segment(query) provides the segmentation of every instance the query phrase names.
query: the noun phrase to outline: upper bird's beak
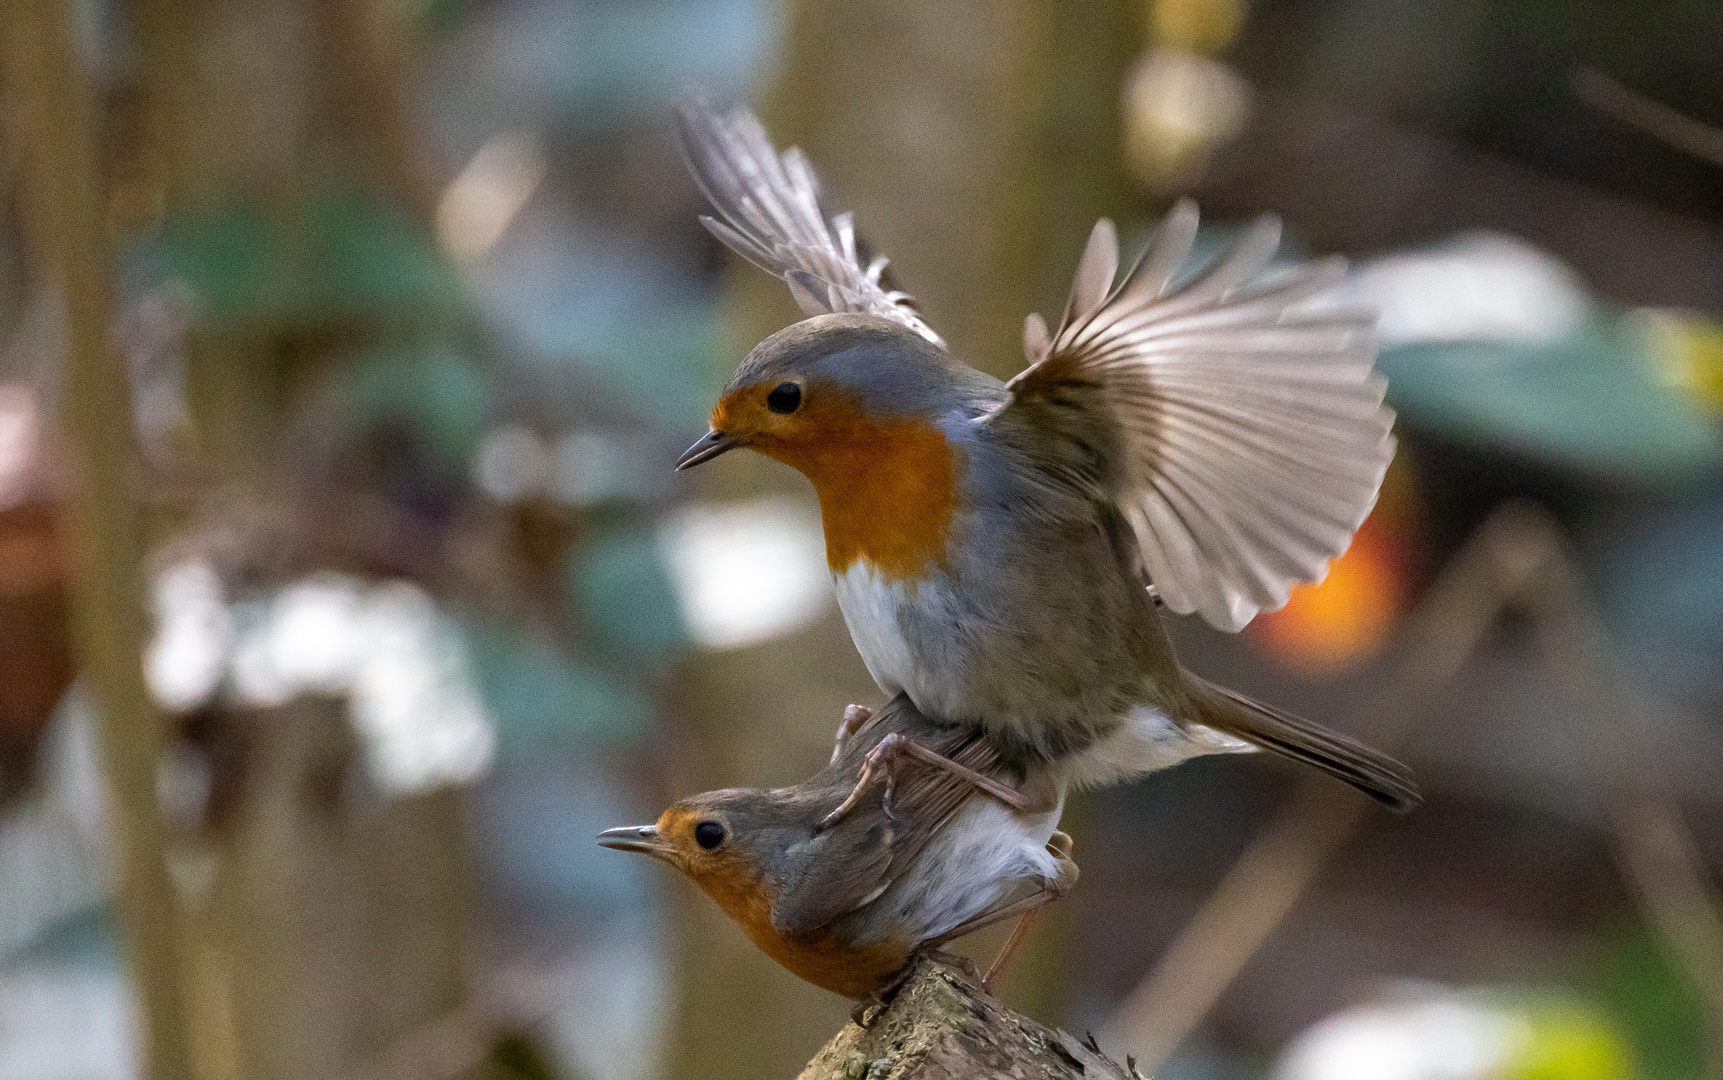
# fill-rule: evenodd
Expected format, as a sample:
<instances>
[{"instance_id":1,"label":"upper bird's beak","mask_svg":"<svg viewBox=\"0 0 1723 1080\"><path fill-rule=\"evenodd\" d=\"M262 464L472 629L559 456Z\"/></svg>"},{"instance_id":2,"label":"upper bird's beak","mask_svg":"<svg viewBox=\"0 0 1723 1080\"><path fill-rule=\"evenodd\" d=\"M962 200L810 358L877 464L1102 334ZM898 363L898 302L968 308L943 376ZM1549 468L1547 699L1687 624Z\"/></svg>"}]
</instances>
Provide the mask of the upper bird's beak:
<instances>
[{"instance_id":1,"label":"upper bird's beak","mask_svg":"<svg viewBox=\"0 0 1723 1080\"><path fill-rule=\"evenodd\" d=\"M617 850L632 851L662 857L665 851L659 841L658 831L655 825L616 828L604 831L598 836L597 841L600 846Z\"/></svg>"},{"instance_id":2,"label":"upper bird's beak","mask_svg":"<svg viewBox=\"0 0 1723 1080\"><path fill-rule=\"evenodd\" d=\"M714 428L690 447L679 459L676 465L678 471L695 466L716 457L741 444L740 437Z\"/></svg>"}]
</instances>

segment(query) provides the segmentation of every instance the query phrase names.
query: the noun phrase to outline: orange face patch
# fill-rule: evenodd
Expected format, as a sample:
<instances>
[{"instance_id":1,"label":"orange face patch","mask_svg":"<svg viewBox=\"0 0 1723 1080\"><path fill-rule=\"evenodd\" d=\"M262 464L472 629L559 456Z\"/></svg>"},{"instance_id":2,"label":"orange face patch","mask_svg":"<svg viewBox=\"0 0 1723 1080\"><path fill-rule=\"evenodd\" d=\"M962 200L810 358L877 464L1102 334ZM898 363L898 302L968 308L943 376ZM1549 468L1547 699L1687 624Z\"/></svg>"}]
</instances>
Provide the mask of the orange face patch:
<instances>
[{"instance_id":1,"label":"orange face patch","mask_svg":"<svg viewBox=\"0 0 1723 1080\"><path fill-rule=\"evenodd\" d=\"M670 860L737 922L760 949L792 973L821 988L852 998L863 998L881 986L904 965L914 943L905 939L889 938L857 948L837 940L828 930L793 938L778 934L771 925L772 892L759 866L731 844L709 852L698 849L691 839L697 816L688 810L673 807L660 818L658 830L676 856Z\"/></svg>"},{"instance_id":2,"label":"orange face patch","mask_svg":"<svg viewBox=\"0 0 1723 1080\"><path fill-rule=\"evenodd\" d=\"M740 389L722 399L712 413L712 427L738 436L745 445L796 468L811 480L820 501L829 567L838 574L864 559L889 581L912 581L944 562L957 503L962 454L933 423L921 418L870 416L855 395L826 383L807 388L802 406L794 413L779 416L766 408L765 399L772 387L761 385Z\"/></svg>"}]
</instances>

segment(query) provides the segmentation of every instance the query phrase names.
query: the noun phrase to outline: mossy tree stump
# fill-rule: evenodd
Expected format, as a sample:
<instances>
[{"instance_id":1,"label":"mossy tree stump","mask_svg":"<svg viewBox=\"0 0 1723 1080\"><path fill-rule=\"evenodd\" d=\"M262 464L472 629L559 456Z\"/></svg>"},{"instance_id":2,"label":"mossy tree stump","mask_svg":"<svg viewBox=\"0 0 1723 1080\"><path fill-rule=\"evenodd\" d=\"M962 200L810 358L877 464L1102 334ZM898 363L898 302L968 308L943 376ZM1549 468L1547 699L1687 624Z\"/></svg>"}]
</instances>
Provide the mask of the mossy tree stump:
<instances>
[{"instance_id":1,"label":"mossy tree stump","mask_svg":"<svg viewBox=\"0 0 1723 1080\"><path fill-rule=\"evenodd\" d=\"M1063 1080L1145 1080L1131 1065L1122 1066L1100 1054L1093 1044L1009 1010L981 990L972 977L956 967L923 958L891 1006L875 1013L867 1029L851 1022L808 1063L798 1080Z\"/></svg>"}]
</instances>

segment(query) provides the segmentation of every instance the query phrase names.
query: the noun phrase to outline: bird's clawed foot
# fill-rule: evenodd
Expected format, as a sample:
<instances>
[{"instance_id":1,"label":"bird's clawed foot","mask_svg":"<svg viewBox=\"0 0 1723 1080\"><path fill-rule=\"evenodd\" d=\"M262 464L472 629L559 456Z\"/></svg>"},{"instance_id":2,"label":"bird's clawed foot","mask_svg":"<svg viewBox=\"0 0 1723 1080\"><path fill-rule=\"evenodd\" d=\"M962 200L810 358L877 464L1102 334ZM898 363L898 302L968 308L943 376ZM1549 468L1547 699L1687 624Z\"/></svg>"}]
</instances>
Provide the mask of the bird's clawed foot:
<instances>
[{"instance_id":1,"label":"bird's clawed foot","mask_svg":"<svg viewBox=\"0 0 1723 1080\"><path fill-rule=\"evenodd\" d=\"M831 761L836 762L841 755L851 737L872 718L873 711L870 707L852 703L845 707L842 719L837 729Z\"/></svg>"},{"instance_id":2,"label":"bird's clawed foot","mask_svg":"<svg viewBox=\"0 0 1723 1080\"><path fill-rule=\"evenodd\" d=\"M850 1013L852 1021L864 1029L871 1027L879 1017L895 1000L914 972L918 956L912 953L908 963L886 984L853 1005Z\"/></svg>"},{"instance_id":3,"label":"bird's clawed foot","mask_svg":"<svg viewBox=\"0 0 1723 1080\"><path fill-rule=\"evenodd\" d=\"M939 963L958 968L979 984L985 983L985 975L971 958L937 948L922 949L919 954Z\"/></svg>"},{"instance_id":4,"label":"bird's clawed foot","mask_svg":"<svg viewBox=\"0 0 1723 1080\"><path fill-rule=\"evenodd\" d=\"M817 828L823 830L839 822L852 811L876 777L883 774L886 784L883 806L886 817L891 818L890 803L895 782L894 767L896 763L908 759L943 769L972 784L1019 812L1031 809L1033 800L1008 785L930 750L900 733L894 732L885 736L867 755L857 782L847 798L820 822Z\"/></svg>"}]
</instances>

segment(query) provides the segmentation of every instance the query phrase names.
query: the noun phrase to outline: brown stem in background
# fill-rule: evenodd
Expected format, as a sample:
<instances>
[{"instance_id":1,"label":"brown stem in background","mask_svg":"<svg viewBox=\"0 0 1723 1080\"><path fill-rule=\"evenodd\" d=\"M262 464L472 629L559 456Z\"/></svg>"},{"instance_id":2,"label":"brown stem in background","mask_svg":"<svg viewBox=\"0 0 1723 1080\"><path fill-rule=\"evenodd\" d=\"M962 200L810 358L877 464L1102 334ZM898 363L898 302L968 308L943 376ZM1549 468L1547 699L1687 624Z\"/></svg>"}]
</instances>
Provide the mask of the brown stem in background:
<instances>
[{"instance_id":1,"label":"brown stem in background","mask_svg":"<svg viewBox=\"0 0 1723 1080\"><path fill-rule=\"evenodd\" d=\"M1432 693L1456 675L1509 606L1525 605L1538 628L1543 667L1551 679L1593 723L1599 782L1623 869L1648 918L1706 1001L1711 1076L1723 1077L1723 929L1703 881L1692 840L1642 752L1643 714L1623 691L1601 628L1569 556L1559 527L1538 508L1515 503L1495 513L1474 535L1429 591L1403 635L1402 661L1358 729L1362 738L1390 750ZM1253 842L1114 1017L1105 1043L1131 1048L1150 1072L1186 1039L1313 882L1324 863L1354 833L1367 805L1323 780L1312 780Z\"/></svg>"},{"instance_id":2,"label":"brown stem in background","mask_svg":"<svg viewBox=\"0 0 1723 1080\"><path fill-rule=\"evenodd\" d=\"M1553 525L1547 525L1545 541L1554 553L1537 589L1530 598L1545 662L1555 680L1571 694L1581 716L1591 723L1593 761L1620 867L1652 926L1660 933L1671 960L1699 992L1705 1008L1707 1073L1716 1080L1723 1080L1723 923L1703 879L1701 858L1673 800L1669 798L1645 747L1648 716L1647 704L1630 689L1583 583Z\"/></svg>"},{"instance_id":3,"label":"brown stem in background","mask_svg":"<svg viewBox=\"0 0 1723 1080\"><path fill-rule=\"evenodd\" d=\"M414 81L411 61L410 30L402 16L402 5L386 0L326 0L322 5L326 50L332 64L332 83L338 87L336 106L328 110L332 118L350 110L351 136L360 148L375 147L376 166L385 189L404 200L422 224L434 221L439 191L434 171L428 160L414 112Z\"/></svg>"},{"instance_id":4,"label":"brown stem in background","mask_svg":"<svg viewBox=\"0 0 1723 1080\"><path fill-rule=\"evenodd\" d=\"M1279 817L1255 838L1212 894L1119 1009L1103 1039L1104 1045L1129 1048L1152 1074L1192 1032L1309 887L1324 864L1351 836L1369 805L1324 778L1306 780ZM1483 525L1431 587L1403 633L1402 660L1358 729L1359 737L1387 751L1416 716L1416 704L1456 673L1475 651L1505 605L1522 592L1543 561L1521 541L1528 512L1518 506L1499 512Z\"/></svg>"},{"instance_id":5,"label":"brown stem in background","mask_svg":"<svg viewBox=\"0 0 1723 1080\"><path fill-rule=\"evenodd\" d=\"M66 438L70 547L74 555L78 650L96 700L109 823L117 861L120 921L141 1015L146 1080L181 1080L192 1075L175 896L164 859L164 832L156 779L164 726L145 685L141 662L144 635L142 545L134 488L133 414L126 371L111 335L113 317L107 209L99 170L93 95L75 47L66 0L13 0L3 6L8 67L20 100L35 272L58 293L64 308L61 420Z\"/></svg>"},{"instance_id":6,"label":"brown stem in background","mask_svg":"<svg viewBox=\"0 0 1723 1080\"><path fill-rule=\"evenodd\" d=\"M1677 149L1716 165L1723 166L1723 130L1694 119L1591 68L1579 68L1571 75L1570 86L1573 93L1592 107Z\"/></svg>"}]
</instances>

